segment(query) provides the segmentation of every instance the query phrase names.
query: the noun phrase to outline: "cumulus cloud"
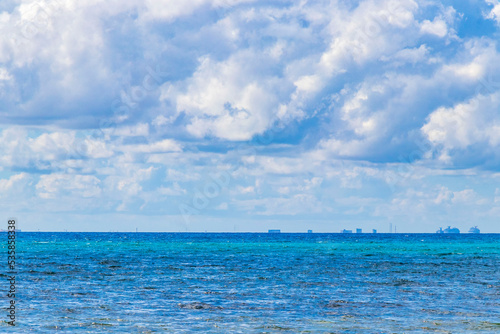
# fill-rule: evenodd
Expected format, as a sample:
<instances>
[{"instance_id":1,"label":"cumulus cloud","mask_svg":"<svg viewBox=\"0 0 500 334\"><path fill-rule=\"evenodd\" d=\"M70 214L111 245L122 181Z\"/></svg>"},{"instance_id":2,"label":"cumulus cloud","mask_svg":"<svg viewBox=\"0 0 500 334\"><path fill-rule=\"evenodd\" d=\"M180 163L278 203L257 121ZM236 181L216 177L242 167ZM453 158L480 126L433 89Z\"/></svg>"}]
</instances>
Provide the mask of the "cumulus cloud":
<instances>
[{"instance_id":1,"label":"cumulus cloud","mask_svg":"<svg viewBox=\"0 0 500 334\"><path fill-rule=\"evenodd\" d=\"M62 198L67 196L71 196L87 198L97 196L101 194L101 189L100 180L94 176L90 175L74 175L53 174L49 175L42 175L38 183L35 185L38 192L38 196L45 199L54 198Z\"/></svg>"},{"instance_id":2,"label":"cumulus cloud","mask_svg":"<svg viewBox=\"0 0 500 334\"><path fill-rule=\"evenodd\" d=\"M19 173L21 174L16 174L7 179L0 179L0 192L1 196L8 196L9 192L11 195L13 190L14 191L22 193L24 186L26 186L30 179L30 176L26 173Z\"/></svg>"},{"instance_id":3,"label":"cumulus cloud","mask_svg":"<svg viewBox=\"0 0 500 334\"><path fill-rule=\"evenodd\" d=\"M386 159L401 161L401 157L407 156L414 150L422 150L422 141L429 138L419 138L418 133L432 111L449 104L450 100L471 98L479 94L488 95L500 89L496 79L500 72L499 63L500 55L496 50L496 43L491 40L484 39L478 40L474 39L464 44L454 60L446 63L438 59L429 64L429 71L423 70L416 74L404 74L391 71L367 78L356 87L342 90L336 97L333 105L337 111L331 118L330 138L323 138L318 145L318 150L338 156L371 159L374 152L377 160Z\"/></svg>"},{"instance_id":4,"label":"cumulus cloud","mask_svg":"<svg viewBox=\"0 0 500 334\"><path fill-rule=\"evenodd\" d=\"M424 20L424 21L421 26L421 32L429 34L438 36L439 37L444 37L447 35L448 31L447 27L446 22L440 19L435 19L434 21Z\"/></svg>"},{"instance_id":5,"label":"cumulus cloud","mask_svg":"<svg viewBox=\"0 0 500 334\"><path fill-rule=\"evenodd\" d=\"M34 203L33 208L57 208L67 198L67 210L88 209L169 214L178 211L175 203L193 201L193 193L203 190L213 172L225 170L231 178L226 188L201 211L227 215L245 212L261 215L337 214L351 218L396 217L406 211L431 218L461 204L484 205L484 201L495 202L499 194L487 196L482 178L490 179L489 170L498 170L500 137L500 55L497 42L500 4L495 0L478 3L480 11L461 13L457 4L446 6L437 1L403 0L320 1L200 0L181 2L172 0L76 1L41 1L23 0L5 5L0 14L0 167L0 189L9 194L22 193ZM446 183L446 175L474 180L466 190ZM478 22L477 29L470 29L470 22Z\"/></svg>"},{"instance_id":6,"label":"cumulus cloud","mask_svg":"<svg viewBox=\"0 0 500 334\"><path fill-rule=\"evenodd\" d=\"M486 0L486 4L487 3L492 6L493 6L490 11L487 15L486 17L492 19L496 20L499 25L500 23L500 1L496 0Z\"/></svg>"},{"instance_id":7,"label":"cumulus cloud","mask_svg":"<svg viewBox=\"0 0 500 334\"><path fill-rule=\"evenodd\" d=\"M474 203L478 199L478 195L474 190L470 189L466 189L459 191L452 191L446 187L441 187L437 196L433 202L436 204L453 204L470 205Z\"/></svg>"},{"instance_id":8,"label":"cumulus cloud","mask_svg":"<svg viewBox=\"0 0 500 334\"><path fill-rule=\"evenodd\" d=\"M266 59L257 60L258 54L252 54L238 55L221 64L214 63L209 59L203 59L197 71L190 81L187 92L176 96L177 110L193 117L187 128L189 132L198 137L203 137L209 135L231 140L242 140L249 139L254 135L267 129L274 118L273 114L277 113L278 92L273 94L273 90L279 91L279 81L271 77L267 79L256 75L262 76L263 72L259 65L266 65Z\"/></svg>"},{"instance_id":9,"label":"cumulus cloud","mask_svg":"<svg viewBox=\"0 0 500 334\"><path fill-rule=\"evenodd\" d=\"M458 154L472 147L476 150L479 149L483 152L495 152L500 143L500 115L497 113L500 108L500 93L496 93L485 96L479 95L466 102L458 104L450 108L441 107L429 115L428 122L422 127L422 131L431 143L442 148L440 158L448 162L454 157L449 155Z\"/></svg>"},{"instance_id":10,"label":"cumulus cloud","mask_svg":"<svg viewBox=\"0 0 500 334\"><path fill-rule=\"evenodd\" d=\"M155 153L176 152L182 152L182 147L179 143L174 140L169 139L165 139L160 141L147 144L132 145L122 146L122 150L127 152L148 153Z\"/></svg>"},{"instance_id":11,"label":"cumulus cloud","mask_svg":"<svg viewBox=\"0 0 500 334\"><path fill-rule=\"evenodd\" d=\"M7 166L11 168L31 168L41 170L53 170L67 167L69 168L74 165L75 159L80 160L107 158L111 157L115 153L108 147L109 143L90 137L78 138L75 131L62 131L44 132L38 135L34 135L21 127L10 127L1 131L0 140L0 151L2 154L0 161L3 166Z\"/></svg>"},{"instance_id":12,"label":"cumulus cloud","mask_svg":"<svg viewBox=\"0 0 500 334\"><path fill-rule=\"evenodd\" d=\"M409 63L414 65L418 63L428 61L429 49L424 43L417 48L405 48L390 56L385 56L381 57L381 60L386 61L390 61L393 66L403 66Z\"/></svg>"}]
</instances>

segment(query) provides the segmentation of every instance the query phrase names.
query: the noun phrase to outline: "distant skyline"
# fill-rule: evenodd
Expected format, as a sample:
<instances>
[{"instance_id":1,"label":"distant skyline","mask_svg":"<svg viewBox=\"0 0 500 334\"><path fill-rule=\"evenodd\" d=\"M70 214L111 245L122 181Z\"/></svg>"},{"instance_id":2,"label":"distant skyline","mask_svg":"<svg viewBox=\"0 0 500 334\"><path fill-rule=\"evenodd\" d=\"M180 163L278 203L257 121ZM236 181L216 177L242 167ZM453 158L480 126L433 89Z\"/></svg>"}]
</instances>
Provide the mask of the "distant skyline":
<instances>
[{"instance_id":1,"label":"distant skyline","mask_svg":"<svg viewBox=\"0 0 500 334\"><path fill-rule=\"evenodd\" d=\"M8 0L0 2L0 207L5 219L15 216L22 231L118 231L265 232L272 228L287 232L339 232L343 229L388 232L391 223L401 233L434 232L440 227L455 226L463 233L477 225L482 233L500 233L500 0L454 1L412 0L304 1L202 0L42 1Z\"/></svg>"}]
</instances>

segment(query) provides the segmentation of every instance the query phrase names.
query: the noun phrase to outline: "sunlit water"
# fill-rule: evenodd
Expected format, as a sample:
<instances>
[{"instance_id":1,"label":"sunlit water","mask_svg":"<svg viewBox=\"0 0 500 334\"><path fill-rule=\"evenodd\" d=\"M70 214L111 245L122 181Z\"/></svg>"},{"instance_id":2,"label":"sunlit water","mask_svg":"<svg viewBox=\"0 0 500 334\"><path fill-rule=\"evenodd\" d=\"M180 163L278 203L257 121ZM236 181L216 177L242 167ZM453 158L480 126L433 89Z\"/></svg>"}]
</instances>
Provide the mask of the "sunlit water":
<instances>
[{"instance_id":1,"label":"sunlit water","mask_svg":"<svg viewBox=\"0 0 500 334\"><path fill-rule=\"evenodd\" d=\"M18 233L17 324L15 329L5 324L7 311L3 310L0 332L71 333L153 333L157 332L186 333L190 332L217 333L399 333L407 332L472 333L500 333L500 235L479 235L379 234L375 235L309 234L105 233L24 233ZM8 304L6 275L2 274L2 303L5 308ZM6 260L6 234L2 233L2 251Z\"/></svg>"}]
</instances>

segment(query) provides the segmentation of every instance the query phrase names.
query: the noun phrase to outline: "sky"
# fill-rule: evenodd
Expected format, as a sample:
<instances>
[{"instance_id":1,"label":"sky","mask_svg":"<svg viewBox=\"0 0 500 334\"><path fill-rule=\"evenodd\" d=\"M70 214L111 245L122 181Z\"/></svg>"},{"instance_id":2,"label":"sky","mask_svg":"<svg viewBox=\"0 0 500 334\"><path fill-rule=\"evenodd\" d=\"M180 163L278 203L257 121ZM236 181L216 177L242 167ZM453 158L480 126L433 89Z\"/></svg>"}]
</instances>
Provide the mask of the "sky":
<instances>
[{"instance_id":1,"label":"sky","mask_svg":"<svg viewBox=\"0 0 500 334\"><path fill-rule=\"evenodd\" d=\"M456 226L463 232L476 225L484 232L500 233L500 0L457 1L403 0L260 1L256 0L54 0L50 1L6 0L0 1L0 208L4 221L15 216L22 231L163 231L254 232L280 229L284 232L338 232L342 229L388 232L390 223L400 232L435 232L439 227Z\"/></svg>"}]
</instances>

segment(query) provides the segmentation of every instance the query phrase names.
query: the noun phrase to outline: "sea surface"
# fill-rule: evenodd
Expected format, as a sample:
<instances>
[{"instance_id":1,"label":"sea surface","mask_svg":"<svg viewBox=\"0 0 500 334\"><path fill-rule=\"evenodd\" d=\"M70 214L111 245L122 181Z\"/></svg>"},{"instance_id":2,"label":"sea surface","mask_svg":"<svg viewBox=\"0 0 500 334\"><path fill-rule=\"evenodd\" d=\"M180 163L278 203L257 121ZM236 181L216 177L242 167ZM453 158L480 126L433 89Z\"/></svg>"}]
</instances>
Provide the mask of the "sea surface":
<instances>
[{"instance_id":1,"label":"sea surface","mask_svg":"<svg viewBox=\"0 0 500 334\"><path fill-rule=\"evenodd\" d=\"M403 234L352 234L166 233L39 233L17 232L17 326L13 328L7 325L6 233L0 233L4 261L1 287L2 316L1 333L311 333L500 333L500 235L488 234L471 235Z\"/></svg>"}]
</instances>

